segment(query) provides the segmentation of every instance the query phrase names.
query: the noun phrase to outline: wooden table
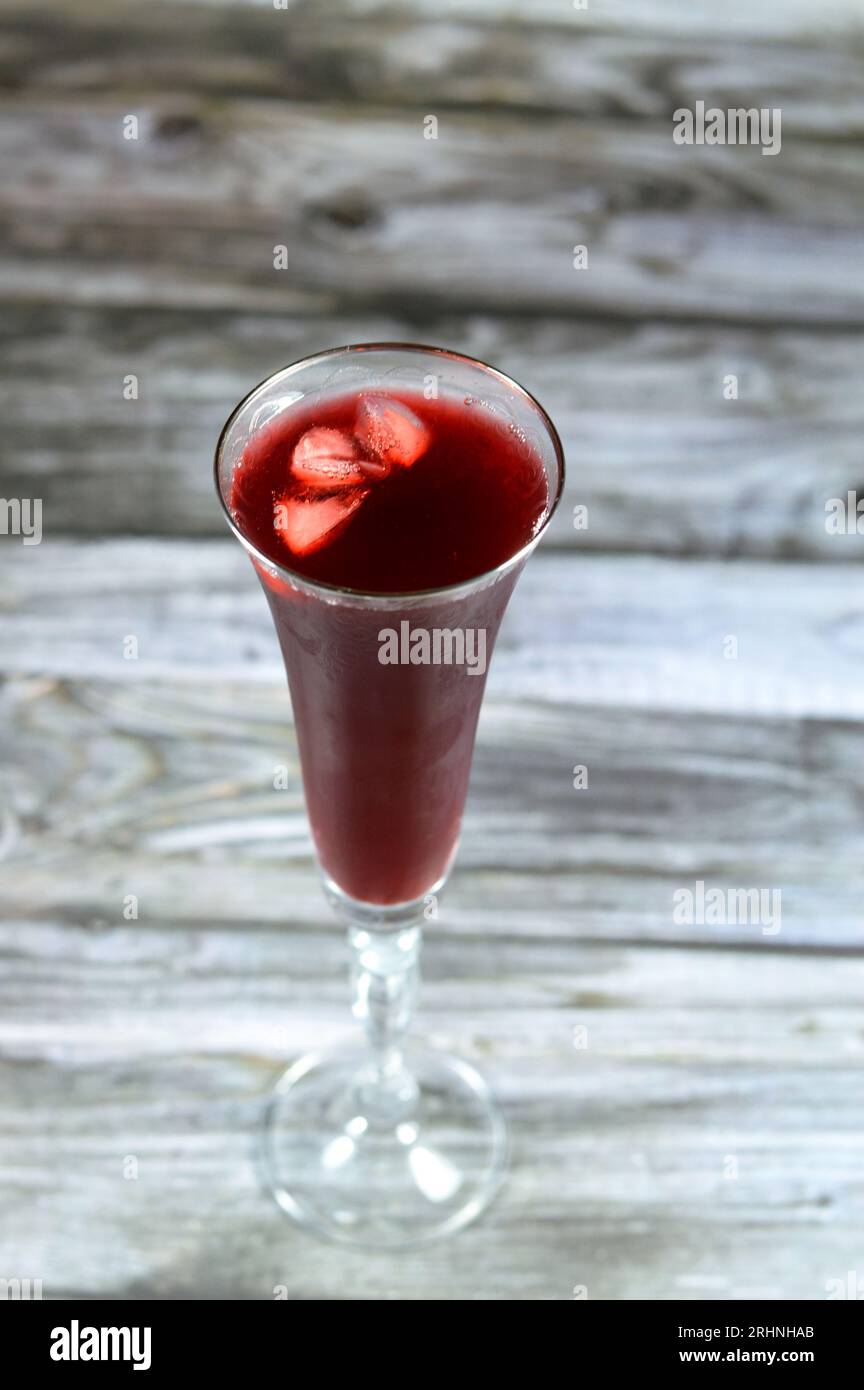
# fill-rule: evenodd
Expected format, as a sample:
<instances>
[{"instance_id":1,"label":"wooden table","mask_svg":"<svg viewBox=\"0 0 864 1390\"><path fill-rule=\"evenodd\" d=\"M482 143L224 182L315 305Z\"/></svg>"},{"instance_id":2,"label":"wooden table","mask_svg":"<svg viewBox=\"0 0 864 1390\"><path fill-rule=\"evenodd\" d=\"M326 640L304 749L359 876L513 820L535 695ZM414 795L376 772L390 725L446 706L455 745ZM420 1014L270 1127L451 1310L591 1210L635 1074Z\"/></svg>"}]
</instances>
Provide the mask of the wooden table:
<instances>
[{"instance_id":1,"label":"wooden table","mask_svg":"<svg viewBox=\"0 0 864 1390\"><path fill-rule=\"evenodd\" d=\"M333 0L293 5L24 0L5 5L0 71L3 496L43 499L43 544L2 537L3 813L0 829L0 1276L43 1279L44 1297L271 1298L277 1285L301 1299L572 1299L825 1298L829 1281L864 1276L862 811L864 807L864 537L827 534L825 500L864 490L862 414L864 47L857 0L598 4ZM263 598L211 495L211 447L234 400L276 366L328 344L397 337L445 344L495 361L538 393L560 425L569 457L569 495L512 603L490 678L460 859L427 949L419 1030L483 1066L506 1105L516 1144L511 1182L489 1216L451 1242L401 1257L339 1253L293 1230L263 1194L251 1157L261 1095L285 1060L347 1032L343 941L320 896L305 820L288 699ZM782 107L783 150L674 145L672 111L695 104ZM710 888L781 890L782 926L677 922L675 892ZM272 786L277 763L290 767L288 791ZM588 507L588 529L573 529L573 507ZM575 245L588 246L588 269L573 269Z\"/></svg>"}]
</instances>

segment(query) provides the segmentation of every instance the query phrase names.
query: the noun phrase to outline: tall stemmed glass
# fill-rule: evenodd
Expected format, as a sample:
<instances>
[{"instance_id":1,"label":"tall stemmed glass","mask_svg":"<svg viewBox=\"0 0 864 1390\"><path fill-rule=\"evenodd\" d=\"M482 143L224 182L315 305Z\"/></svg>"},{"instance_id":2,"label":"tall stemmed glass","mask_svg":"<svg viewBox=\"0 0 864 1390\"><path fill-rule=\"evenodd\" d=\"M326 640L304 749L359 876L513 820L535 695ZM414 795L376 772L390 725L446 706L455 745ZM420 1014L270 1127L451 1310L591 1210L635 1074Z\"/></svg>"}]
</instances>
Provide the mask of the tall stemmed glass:
<instances>
[{"instance_id":1,"label":"tall stemmed glass","mask_svg":"<svg viewBox=\"0 0 864 1390\"><path fill-rule=\"evenodd\" d=\"M467 1062L404 1042L416 998L423 924L437 914L437 901L455 855L485 677L450 665L381 665L379 634L408 622L411 630L484 631L488 656L519 573L555 510L563 482L563 456L556 431L542 408L521 386L485 363L445 350L403 344L363 344L329 351L288 366L259 385L238 405L224 427L216 453L216 483L228 523L249 554L267 597L284 658L294 713L309 819L327 897L347 928L353 987L353 1015L365 1029L365 1041L337 1052L303 1057L288 1069L274 1088L264 1119L261 1154L275 1200L300 1223L337 1240L363 1246L403 1247L457 1230L478 1215L494 1196L506 1166L507 1142L503 1119L480 1075ZM366 593L311 580L264 555L242 531L231 508L231 480L250 438L284 412L347 391L427 390L431 380L437 395L482 406L499 422L503 440L521 439L542 463L548 484L548 511L529 543L494 570L450 587L413 593Z\"/></svg>"}]
</instances>

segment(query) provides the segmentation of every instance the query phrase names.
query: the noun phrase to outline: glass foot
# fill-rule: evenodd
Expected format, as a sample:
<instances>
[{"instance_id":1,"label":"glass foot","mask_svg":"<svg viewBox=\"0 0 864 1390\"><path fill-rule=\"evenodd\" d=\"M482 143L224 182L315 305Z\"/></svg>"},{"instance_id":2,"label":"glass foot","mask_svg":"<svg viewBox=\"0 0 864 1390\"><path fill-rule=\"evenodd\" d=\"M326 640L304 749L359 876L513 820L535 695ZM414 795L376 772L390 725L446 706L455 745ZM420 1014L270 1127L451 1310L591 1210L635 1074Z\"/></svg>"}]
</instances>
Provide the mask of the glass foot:
<instances>
[{"instance_id":1,"label":"glass foot","mask_svg":"<svg viewBox=\"0 0 864 1390\"><path fill-rule=\"evenodd\" d=\"M267 1180L277 1204L303 1226L339 1242L369 1248L405 1248L452 1233L475 1219L495 1197L507 1167L506 1125L481 1076L469 1064L447 1055L408 1047L384 1075L360 1050L301 1058L276 1083L266 1110L262 1135L262 1157Z\"/></svg>"}]
</instances>

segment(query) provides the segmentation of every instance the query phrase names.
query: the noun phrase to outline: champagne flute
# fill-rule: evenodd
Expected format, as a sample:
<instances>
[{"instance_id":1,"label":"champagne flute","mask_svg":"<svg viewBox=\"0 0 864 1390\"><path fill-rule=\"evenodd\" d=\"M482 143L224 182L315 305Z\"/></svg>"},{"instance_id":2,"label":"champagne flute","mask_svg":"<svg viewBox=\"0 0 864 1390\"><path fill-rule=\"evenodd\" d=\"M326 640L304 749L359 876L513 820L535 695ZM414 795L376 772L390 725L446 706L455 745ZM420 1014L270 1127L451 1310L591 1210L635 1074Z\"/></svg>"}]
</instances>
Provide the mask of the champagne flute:
<instances>
[{"instance_id":1,"label":"champagne flute","mask_svg":"<svg viewBox=\"0 0 864 1390\"><path fill-rule=\"evenodd\" d=\"M360 1247L407 1247L460 1229L486 1208L500 1185L507 1159L506 1124L483 1079L469 1063L405 1040L417 993L423 926L436 916L439 897L455 856L488 660L515 581L548 524L562 492L564 468L560 442L550 419L532 396L502 372L459 353L407 344L361 344L311 356L277 372L254 389L234 410L221 433L215 460L216 486L228 524L251 558L266 596L283 653L293 708L308 814L327 899L347 930L355 1017L366 1034L360 1043L295 1061L276 1084L265 1112L261 1149L267 1181L278 1204L298 1222L322 1235ZM347 395L398 400L406 392L428 399L431 428L443 410L451 421L479 409L500 442L502 465L514 449L528 451L544 484L545 504L525 543L493 567L456 582L409 592L371 592L314 578L252 534L232 499L235 476L252 441L301 411L309 413ZM483 635L483 670L452 664L381 663L382 633L395 634L398 644L416 632Z\"/></svg>"}]
</instances>

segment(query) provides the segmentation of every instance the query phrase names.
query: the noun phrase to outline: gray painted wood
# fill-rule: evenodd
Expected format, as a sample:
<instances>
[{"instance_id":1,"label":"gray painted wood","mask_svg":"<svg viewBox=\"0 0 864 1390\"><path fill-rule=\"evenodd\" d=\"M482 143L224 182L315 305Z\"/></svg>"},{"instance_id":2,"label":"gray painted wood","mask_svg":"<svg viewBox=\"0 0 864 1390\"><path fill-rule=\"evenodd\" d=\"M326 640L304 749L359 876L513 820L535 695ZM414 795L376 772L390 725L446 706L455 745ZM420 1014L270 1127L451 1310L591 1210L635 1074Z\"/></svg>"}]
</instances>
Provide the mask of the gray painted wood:
<instances>
[{"instance_id":1,"label":"gray painted wood","mask_svg":"<svg viewBox=\"0 0 864 1390\"><path fill-rule=\"evenodd\" d=\"M372 5L363 0L317 0L275 10L271 0L237 6L190 3L136 5L127 0L78 0L74 12L58 18L54 0L31 0L8 19L10 42L0 60L0 77L33 91L89 93L118 87L180 96L174 129L180 137L191 133L183 96L249 96L398 105L440 112L456 107L610 115L620 119L665 118L676 108L704 100L708 106L750 107L757 82L761 105L783 107L784 130L789 134L859 135L864 127L864 82L860 59L860 11L853 0L814 13L806 3L776 8L725 5L712 24L702 7L680 4L595 6L578 12L567 0L512 6L506 19L501 3Z\"/></svg>"},{"instance_id":2,"label":"gray painted wood","mask_svg":"<svg viewBox=\"0 0 864 1390\"><path fill-rule=\"evenodd\" d=\"M681 712L703 711L746 716L827 716L856 719L864 712L864 622L855 597L862 573L856 563L823 566L558 553L541 549L525 572L502 628L490 684L517 698L564 704L575 702ZM6 670L76 677L83 673L133 683L143 677L197 681L216 678L274 681L282 670L263 595L241 548L228 537L220 541L127 540L82 542L44 539L41 546L4 548ZM138 658L125 660L122 643L129 634L138 640Z\"/></svg>"},{"instance_id":3,"label":"gray painted wood","mask_svg":"<svg viewBox=\"0 0 864 1390\"><path fill-rule=\"evenodd\" d=\"M776 954L788 947L860 950L864 942L860 848L861 726L835 720L694 714L512 698L500 670L494 667L480 734L457 874L436 937L496 933L547 939L553 951L571 940L735 947ZM285 921L331 928L314 870L287 696L281 683L251 687L211 670L202 681L155 680L144 670L126 680L15 678L4 693L2 751L7 780L6 862L0 862L0 888L6 908L19 920L66 914L81 927L122 928L123 898L137 895L144 925L186 921L190 927L250 920L277 927ZM783 893L777 933L749 923L676 925L673 894L701 880L711 887L754 887ZM588 768L588 788L574 790L573 768Z\"/></svg>"},{"instance_id":4,"label":"gray painted wood","mask_svg":"<svg viewBox=\"0 0 864 1390\"><path fill-rule=\"evenodd\" d=\"M620 3L579 12L556 0L353 0L155 5L36 2L8 7L0 51L2 495L43 498L45 538L38 548L0 541L0 1277L42 1278L45 1296L385 1299L570 1299L581 1284L591 1298L813 1298L862 1264L862 668L861 537L826 534L825 500L863 487L861 465L861 38L858 0ZM320 893L306 826L290 710L268 617L248 562L224 532L210 490L210 452L222 418L251 383L290 358L342 341L404 337L445 343L495 361L539 394L561 426L571 466L568 492L555 527L518 587L492 667L458 865L427 940L418 1031L482 1065L507 1107L515 1142L511 1182L487 1219L448 1244L400 1257L339 1254L295 1232L262 1193L252 1145L263 1092L285 1062L349 1033L343 941ZM693 103L783 105L783 151L674 148L670 112ZM781 891L781 927L676 923L672 894L697 884ZM122 142L120 118L141 115L140 141ZM421 140L424 113L440 115L439 141ZM569 264L577 241L590 244L589 272ZM290 246L289 270L271 270L275 242ZM574 505L588 505L589 530L572 530ZM122 660L122 638L139 637L139 660ZM139 400L121 398L126 374L139 377ZM739 400L722 398L726 374L739 376ZM574 765L588 767L588 789L572 788Z\"/></svg>"},{"instance_id":5,"label":"gray painted wood","mask_svg":"<svg viewBox=\"0 0 864 1390\"><path fill-rule=\"evenodd\" d=\"M430 945L421 1024L433 1038L481 1060L505 1102L516 1137L513 1173L504 1196L483 1223L451 1244L396 1258L335 1252L290 1229L261 1196L253 1158L253 1131L261 1095L287 1051L343 1036L345 1003L337 995L338 950L327 934L263 933L247 926L231 933L203 929L192 943L176 930L128 932L129 945L64 926L30 937L33 964L21 963L18 994L51 979L50 1017L37 1037L8 1021L1 1154L5 1178L3 1249L44 1275L46 1296L82 1292L112 1296L270 1298L279 1284L298 1298L569 1299L576 1284L587 1284L590 1298L825 1297L826 1283L860 1264L860 961L747 960L747 998L741 999L742 963L722 954L569 948L565 980L559 957L508 958L508 942L486 934L469 957ZM588 1048L573 1050L573 1027L588 1026ZM123 1162L138 1159L138 1179L123 1179Z\"/></svg>"},{"instance_id":6,"label":"gray painted wood","mask_svg":"<svg viewBox=\"0 0 864 1390\"><path fill-rule=\"evenodd\" d=\"M17 300L69 298L78 303L173 304L310 313L341 305L507 312L577 313L862 326L864 295L859 274L864 181L860 161L846 142L790 140L777 158L764 158L759 147L676 146L669 119L621 129L619 122L558 117L532 123L519 114L452 113L437 140L425 140L421 111L238 99L226 109L202 101L178 127L175 99L150 94L131 113L131 94L37 95L0 106L0 149L6 174L0 201L10 245L0 264L0 293ZM140 118L138 139L123 139L123 120L128 113ZM588 268L574 269L574 246L588 247ZM276 247L285 247L286 268L273 268ZM812 255L814 230L819 230L820 255Z\"/></svg>"},{"instance_id":7,"label":"gray painted wood","mask_svg":"<svg viewBox=\"0 0 864 1390\"><path fill-rule=\"evenodd\" d=\"M331 344L411 337L455 347L498 364L536 393L556 420L567 454L570 484L550 537L557 546L596 551L660 552L706 556L810 557L843 562L864 556L864 535L830 535L826 529L826 502L862 486L864 338L841 331L641 323L441 316L413 324L389 313L304 317L143 308L119 316L115 308L8 307L6 338L0 342L1 399L7 455L3 484L7 494L30 496L37 485L50 534L224 535L223 520L212 494L208 460L229 406L275 367ZM573 530L575 505L587 507L587 529ZM124 400L124 381L136 376L138 399ZM737 400L724 396L729 372L737 376Z\"/></svg>"}]
</instances>

